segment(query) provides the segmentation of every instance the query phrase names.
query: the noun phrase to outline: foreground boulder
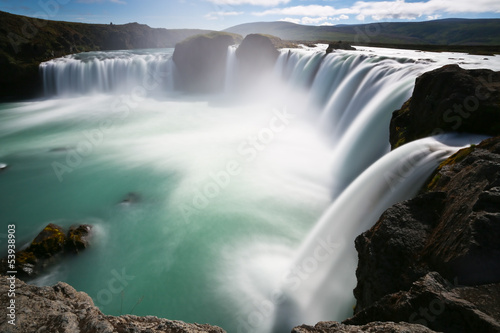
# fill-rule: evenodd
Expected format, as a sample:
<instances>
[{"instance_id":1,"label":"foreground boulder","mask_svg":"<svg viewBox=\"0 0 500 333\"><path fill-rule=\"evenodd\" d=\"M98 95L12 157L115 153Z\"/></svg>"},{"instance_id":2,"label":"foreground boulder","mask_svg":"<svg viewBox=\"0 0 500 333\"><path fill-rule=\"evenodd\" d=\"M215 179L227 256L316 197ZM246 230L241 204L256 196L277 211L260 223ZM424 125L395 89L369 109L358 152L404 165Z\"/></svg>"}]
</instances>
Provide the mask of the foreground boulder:
<instances>
[{"instance_id":1,"label":"foreground boulder","mask_svg":"<svg viewBox=\"0 0 500 333\"><path fill-rule=\"evenodd\" d=\"M293 329L291 333L348 333L371 332L381 332L402 333L406 333L410 332L415 333L431 333L436 332L418 324L383 322L374 322L364 325L349 325L336 322L320 322L314 326L302 325Z\"/></svg>"},{"instance_id":2,"label":"foreground boulder","mask_svg":"<svg viewBox=\"0 0 500 333\"><path fill-rule=\"evenodd\" d=\"M27 248L16 253L16 264L15 269L7 269L7 261L4 257L1 262L1 266L6 271L17 270L19 279L28 279L33 278L45 270L49 266L60 260L63 255L70 254L76 254L88 247L91 236L92 226L86 225L72 226L66 234L61 226L50 223L40 232Z\"/></svg>"},{"instance_id":3,"label":"foreground boulder","mask_svg":"<svg viewBox=\"0 0 500 333\"><path fill-rule=\"evenodd\" d=\"M384 297L371 306L358 313L354 317L344 321L344 324L355 325L365 325L375 320L380 321L406 322L423 325L435 331L452 333L469 332L495 333L500 332L500 303L497 299L500 295L500 283L485 285L477 287L455 287L433 271L414 283L409 291L401 291Z\"/></svg>"},{"instance_id":4,"label":"foreground boulder","mask_svg":"<svg viewBox=\"0 0 500 333\"><path fill-rule=\"evenodd\" d=\"M398 110L393 113L390 128L390 142L393 149L411 141L432 135L447 132L459 132L483 134L491 136L500 135L500 72L483 69L465 70L456 65L449 65L423 74L416 80L413 96Z\"/></svg>"},{"instance_id":5,"label":"foreground boulder","mask_svg":"<svg viewBox=\"0 0 500 333\"><path fill-rule=\"evenodd\" d=\"M214 32L207 34L194 36L176 44L173 56L173 60L177 68L177 76L175 81L176 89L183 91L197 93L207 93L221 91L224 86L224 81L226 74L226 63L228 47L241 41L241 36L222 32Z\"/></svg>"},{"instance_id":6,"label":"foreground boulder","mask_svg":"<svg viewBox=\"0 0 500 333\"><path fill-rule=\"evenodd\" d=\"M50 287L38 287L26 284L18 279L15 280L15 298L9 298L8 294L12 281L7 280L6 276L0 275L0 304L9 304L11 299L15 299L16 308L14 325L8 322L12 319L8 315L0 317L0 332L7 333L44 332L75 333L126 333L135 332L164 333L196 333L201 332L220 333L225 332L221 329L210 325L188 324L178 321L172 321L151 316L143 317L128 315L117 317L104 315L94 304L91 298L83 292L78 292L68 284L60 282Z\"/></svg>"}]
</instances>

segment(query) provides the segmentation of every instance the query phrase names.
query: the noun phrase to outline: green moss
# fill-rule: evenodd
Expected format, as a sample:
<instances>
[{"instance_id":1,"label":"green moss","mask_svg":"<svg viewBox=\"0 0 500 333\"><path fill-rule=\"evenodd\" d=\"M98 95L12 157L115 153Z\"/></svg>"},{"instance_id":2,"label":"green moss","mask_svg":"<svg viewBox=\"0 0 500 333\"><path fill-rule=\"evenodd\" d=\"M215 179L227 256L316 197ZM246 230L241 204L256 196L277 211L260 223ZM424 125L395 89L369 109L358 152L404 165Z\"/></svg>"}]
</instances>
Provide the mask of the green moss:
<instances>
[{"instance_id":1,"label":"green moss","mask_svg":"<svg viewBox=\"0 0 500 333\"><path fill-rule=\"evenodd\" d=\"M16 263L19 265L28 264L32 264L36 263L37 260L36 257L33 252L28 251L24 250L26 251L21 251L16 254Z\"/></svg>"},{"instance_id":2,"label":"green moss","mask_svg":"<svg viewBox=\"0 0 500 333\"><path fill-rule=\"evenodd\" d=\"M428 183L424 188L426 191L430 191L434 190L442 177L441 171L443 167L447 166L451 166L464 160L469 154L475 150L476 145L471 145L470 147L462 149L457 152L442 162L440 164L433 175Z\"/></svg>"},{"instance_id":3,"label":"green moss","mask_svg":"<svg viewBox=\"0 0 500 333\"><path fill-rule=\"evenodd\" d=\"M407 143L406 140L407 139L403 136L401 137L400 137L394 146L393 149L397 148Z\"/></svg>"},{"instance_id":4,"label":"green moss","mask_svg":"<svg viewBox=\"0 0 500 333\"><path fill-rule=\"evenodd\" d=\"M68 232L66 240L66 248L71 251L78 253L79 251L85 249L87 246L87 242L86 238L89 234L91 226L87 225L81 225L77 227L72 227Z\"/></svg>"},{"instance_id":5,"label":"green moss","mask_svg":"<svg viewBox=\"0 0 500 333\"><path fill-rule=\"evenodd\" d=\"M441 178L441 174L440 173L436 173L434 177L431 180L426 187L427 191L429 191L433 190Z\"/></svg>"},{"instance_id":6,"label":"green moss","mask_svg":"<svg viewBox=\"0 0 500 333\"><path fill-rule=\"evenodd\" d=\"M45 227L33 241L27 250L34 253L38 257L49 257L62 251L66 238L61 227L58 226L51 223Z\"/></svg>"},{"instance_id":7,"label":"green moss","mask_svg":"<svg viewBox=\"0 0 500 333\"><path fill-rule=\"evenodd\" d=\"M459 150L458 152L454 154L444 161L439 165L438 170L440 170L445 166L450 166L460 162L466 158L469 154L475 150L476 145L471 145L470 147Z\"/></svg>"}]
</instances>

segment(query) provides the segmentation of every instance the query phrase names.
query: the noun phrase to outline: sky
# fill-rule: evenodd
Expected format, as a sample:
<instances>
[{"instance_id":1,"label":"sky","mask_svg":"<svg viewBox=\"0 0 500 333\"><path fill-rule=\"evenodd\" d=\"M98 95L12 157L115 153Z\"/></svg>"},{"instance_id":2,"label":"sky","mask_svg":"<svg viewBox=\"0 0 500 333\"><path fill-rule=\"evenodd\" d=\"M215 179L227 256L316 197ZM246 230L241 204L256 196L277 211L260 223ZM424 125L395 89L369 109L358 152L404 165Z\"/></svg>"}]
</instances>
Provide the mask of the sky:
<instances>
[{"instance_id":1,"label":"sky","mask_svg":"<svg viewBox=\"0 0 500 333\"><path fill-rule=\"evenodd\" d=\"M357 24L385 21L421 21L448 18L500 18L500 0L368 0L358 1L336 0L0 0L0 10L22 15L54 20L91 23L121 24L136 22L148 25L155 28L194 28L220 30L243 23L267 21L287 21L301 24L314 25Z\"/></svg>"}]
</instances>

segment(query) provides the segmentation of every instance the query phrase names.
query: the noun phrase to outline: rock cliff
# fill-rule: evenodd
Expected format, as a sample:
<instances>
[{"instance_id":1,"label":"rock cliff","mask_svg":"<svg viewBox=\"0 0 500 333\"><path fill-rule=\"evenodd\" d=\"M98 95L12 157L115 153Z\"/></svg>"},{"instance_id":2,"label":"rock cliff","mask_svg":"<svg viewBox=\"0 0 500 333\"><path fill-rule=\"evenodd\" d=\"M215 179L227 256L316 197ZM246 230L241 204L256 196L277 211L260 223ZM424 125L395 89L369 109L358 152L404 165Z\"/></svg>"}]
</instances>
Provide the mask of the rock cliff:
<instances>
[{"instance_id":1,"label":"rock cliff","mask_svg":"<svg viewBox=\"0 0 500 333\"><path fill-rule=\"evenodd\" d=\"M500 235L500 137L495 137L471 148L463 149L442 163L420 195L413 199L397 204L386 211L376 225L356 239L359 261L357 272L358 284L354 292L357 300L356 315L345 323L363 324L373 320L419 322L434 330L446 332L500 332L500 246L498 242Z\"/></svg>"},{"instance_id":2,"label":"rock cliff","mask_svg":"<svg viewBox=\"0 0 500 333\"><path fill-rule=\"evenodd\" d=\"M92 299L86 294L82 292L78 292L68 284L60 282L50 287L40 287L29 285L17 279L8 281L7 276L0 275L0 301L2 305L10 304L11 300L15 300L14 311L8 309L7 316L0 316L0 332L7 333L25 333L29 332L46 333L130 333L134 332L163 333L199 333L203 332L216 333L224 333L222 329L214 326L195 324L189 324L179 321L173 321L150 316L144 317L139 317L131 315L126 315L118 317L104 315L93 303ZM9 297L9 291L14 288L15 297ZM14 319L15 326L8 322Z\"/></svg>"},{"instance_id":3,"label":"rock cliff","mask_svg":"<svg viewBox=\"0 0 500 333\"><path fill-rule=\"evenodd\" d=\"M465 70L456 65L448 65L426 73L417 78L412 97L404 104L400 110L394 112L390 127L390 142L393 149L413 140L446 132L479 133L493 136L500 135L500 72L483 69Z\"/></svg>"},{"instance_id":4,"label":"rock cliff","mask_svg":"<svg viewBox=\"0 0 500 333\"><path fill-rule=\"evenodd\" d=\"M443 162L430 178L417 197L390 207L372 228L357 237L355 243L359 258L357 273L358 284L354 291L357 302L354 316L343 323L351 325L365 325L373 321L384 321L418 323L437 331L448 332L500 332L500 221L500 136L461 150ZM500 119L500 73L487 70L464 70L456 66L446 66L418 77L412 97L402 108L394 113L391 125L391 143L394 147L430 134L455 131L470 132L489 135L498 134Z\"/></svg>"},{"instance_id":5,"label":"rock cliff","mask_svg":"<svg viewBox=\"0 0 500 333\"><path fill-rule=\"evenodd\" d=\"M176 89L188 92L203 93L217 92L223 90L226 71L226 63L228 46L241 42L241 36L227 33L217 32L207 34L199 35L189 38L177 44L173 55L173 60L177 66Z\"/></svg>"}]
</instances>

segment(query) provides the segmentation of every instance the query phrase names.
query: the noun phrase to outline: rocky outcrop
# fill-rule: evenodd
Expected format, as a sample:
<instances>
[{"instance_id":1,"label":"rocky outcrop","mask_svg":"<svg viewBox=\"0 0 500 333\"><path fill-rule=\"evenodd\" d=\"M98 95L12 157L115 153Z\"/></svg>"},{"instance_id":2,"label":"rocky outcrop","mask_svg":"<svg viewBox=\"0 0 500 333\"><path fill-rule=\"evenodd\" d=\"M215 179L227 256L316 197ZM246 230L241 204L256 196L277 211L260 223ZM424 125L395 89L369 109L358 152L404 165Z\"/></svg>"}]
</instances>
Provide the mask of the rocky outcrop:
<instances>
[{"instance_id":1,"label":"rocky outcrop","mask_svg":"<svg viewBox=\"0 0 500 333\"><path fill-rule=\"evenodd\" d=\"M126 333L135 332L164 333L199 333L203 332L218 333L224 333L222 329L210 325L190 324L179 321L172 321L151 316L143 317L128 315L117 317L104 315L94 304L91 298L83 292L78 292L68 284L60 282L51 287L39 287L26 284L19 279L11 280L2 275L0 279L0 301L2 305L10 304L11 300L15 300L13 310L8 309L7 316L0 317L0 331L4 333L23 333L27 332L48 333L56 332L63 333ZM9 292L13 287L15 295L9 297ZM8 322L14 319L15 326Z\"/></svg>"},{"instance_id":2,"label":"rocky outcrop","mask_svg":"<svg viewBox=\"0 0 500 333\"><path fill-rule=\"evenodd\" d=\"M498 300L500 293L500 283L484 285L477 287L455 287L435 272L431 272L414 283L409 291L401 291L385 296L371 306L358 313L352 318L346 320L343 324L358 325L365 325L375 320L380 321L406 322L423 325L433 330L441 332L474 332L495 333L500 332L500 304Z\"/></svg>"},{"instance_id":3,"label":"rocky outcrop","mask_svg":"<svg viewBox=\"0 0 500 333\"><path fill-rule=\"evenodd\" d=\"M63 255L70 254L76 254L88 247L91 236L92 226L88 225L71 226L66 234L63 228L57 225L50 223L44 228L30 244L27 248L16 253L16 262L14 267L8 266L8 262L6 258L1 260L2 271L17 271L17 277L24 279L29 279L33 278L42 272L49 266L60 260Z\"/></svg>"},{"instance_id":4,"label":"rocky outcrop","mask_svg":"<svg viewBox=\"0 0 500 333\"><path fill-rule=\"evenodd\" d=\"M277 59L280 54L276 47L272 36L257 34L251 34L246 36L236 51L236 56L238 60L238 75L240 79L239 85L244 87L254 85L259 80L266 77L265 75L272 72Z\"/></svg>"},{"instance_id":5,"label":"rocky outcrop","mask_svg":"<svg viewBox=\"0 0 500 333\"><path fill-rule=\"evenodd\" d=\"M372 228L358 237L355 242L359 257L357 272L358 283L354 293L357 300L356 315L343 323L355 325L362 325L375 320L400 322L401 321L421 323L434 330L446 332L500 332L500 242L500 142L500 136L483 141L480 145L461 150L442 163L419 195L415 198L395 205L386 211Z\"/></svg>"},{"instance_id":6,"label":"rocky outcrop","mask_svg":"<svg viewBox=\"0 0 500 333\"><path fill-rule=\"evenodd\" d=\"M314 326L302 325L293 329L291 333L348 333L371 332L381 332L402 333L406 333L410 332L415 333L429 333L436 332L418 324L383 322L374 322L364 325L359 326L357 325L349 325L336 322L320 322Z\"/></svg>"},{"instance_id":7,"label":"rocky outcrop","mask_svg":"<svg viewBox=\"0 0 500 333\"><path fill-rule=\"evenodd\" d=\"M461 132L483 134L491 136L500 135L500 72L483 69L465 70L456 65L449 65L423 74L416 80L413 96L398 110L393 113L390 128L390 142L393 149L411 141L432 135L447 132Z\"/></svg>"},{"instance_id":8,"label":"rocky outcrop","mask_svg":"<svg viewBox=\"0 0 500 333\"><path fill-rule=\"evenodd\" d=\"M226 67L227 51L229 46L237 43L241 40L240 36L232 34L219 32L195 36L177 44L173 56L173 60L177 66L176 88L182 91L198 93L205 93L221 91L224 86L224 81L226 73Z\"/></svg>"},{"instance_id":9,"label":"rocky outcrop","mask_svg":"<svg viewBox=\"0 0 500 333\"><path fill-rule=\"evenodd\" d=\"M330 43L328 46L326 50L326 54L328 54L333 52L336 50L356 50L356 49L346 42L338 41L339 42Z\"/></svg>"}]
</instances>

